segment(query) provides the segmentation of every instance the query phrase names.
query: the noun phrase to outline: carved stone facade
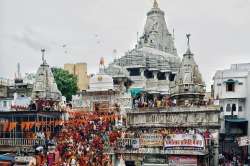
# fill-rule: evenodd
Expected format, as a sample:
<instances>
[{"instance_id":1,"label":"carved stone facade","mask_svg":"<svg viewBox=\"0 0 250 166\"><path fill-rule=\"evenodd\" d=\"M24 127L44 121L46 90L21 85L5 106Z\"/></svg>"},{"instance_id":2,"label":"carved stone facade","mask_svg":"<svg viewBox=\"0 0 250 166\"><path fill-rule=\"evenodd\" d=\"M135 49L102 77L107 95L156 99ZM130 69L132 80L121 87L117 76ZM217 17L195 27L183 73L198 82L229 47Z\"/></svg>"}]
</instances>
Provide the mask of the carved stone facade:
<instances>
[{"instance_id":1,"label":"carved stone facade","mask_svg":"<svg viewBox=\"0 0 250 166\"><path fill-rule=\"evenodd\" d=\"M185 158L190 162L192 161L194 165L218 165L218 143L219 137L218 137L220 125L219 116L219 109L214 106L207 107L174 107L158 109L147 109L143 108L130 110L127 114L127 136L118 140L118 149L114 152L117 154L123 154L125 161L133 160L137 165L154 163L161 164L171 164L175 158L177 156ZM149 161L147 158L151 156Z\"/></svg>"},{"instance_id":2,"label":"carved stone facade","mask_svg":"<svg viewBox=\"0 0 250 166\"><path fill-rule=\"evenodd\" d=\"M194 127L203 128L201 127L217 128L220 126L219 121L218 110L217 110L213 108L205 108L204 106L203 110L201 107L199 110L195 110L190 109L180 108L180 110L174 111L170 109L162 110L158 111L154 109L147 111L141 111L135 112L135 111L128 113L127 114L127 123L129 127L162 127L166 128L181 127Z\"/></svg>"}]
</instances>

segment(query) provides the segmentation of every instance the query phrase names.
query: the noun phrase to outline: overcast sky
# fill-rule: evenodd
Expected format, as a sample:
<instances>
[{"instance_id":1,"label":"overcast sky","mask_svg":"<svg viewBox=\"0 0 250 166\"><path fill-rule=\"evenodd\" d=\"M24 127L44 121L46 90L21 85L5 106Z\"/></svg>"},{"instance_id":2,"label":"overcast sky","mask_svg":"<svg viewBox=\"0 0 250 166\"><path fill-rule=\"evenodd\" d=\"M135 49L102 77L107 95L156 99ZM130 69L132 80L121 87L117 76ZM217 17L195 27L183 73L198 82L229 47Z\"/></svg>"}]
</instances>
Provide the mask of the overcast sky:
<instances>
[{"instance_id":1,"label":"overcast sky","mask_svg":"<svg viewBox=\"0 0 250 166\"><path fill-rule=\"evenodd\" d=\"M137 31L142 34L144 25L146 20L146 13L152 6L153 0L43 0L0 0L0 77L13 78L16 70L16 64L20 61L22 74L29 72L35 72L41 62L41 54L40 50L42 46L47 49L46 56L47 62L52 66L61 66L65 63L88 62L88 72L91 73L98 71L98 64L100 57L104 57L107 63L111 61L114 57L113 50L116 49L120 57L135 45ZM195 55L195 59L207 84L211 83L212 77L216 70L225 68L229 68L230 64L237 63L250 62L250 0L159 0L159 6L165 13L168 28L170 32L175 28L175 44L180 57L186 51L186 42L185 33L191 33L191 47L192 51Z\"/></svg>"}]
</instances>

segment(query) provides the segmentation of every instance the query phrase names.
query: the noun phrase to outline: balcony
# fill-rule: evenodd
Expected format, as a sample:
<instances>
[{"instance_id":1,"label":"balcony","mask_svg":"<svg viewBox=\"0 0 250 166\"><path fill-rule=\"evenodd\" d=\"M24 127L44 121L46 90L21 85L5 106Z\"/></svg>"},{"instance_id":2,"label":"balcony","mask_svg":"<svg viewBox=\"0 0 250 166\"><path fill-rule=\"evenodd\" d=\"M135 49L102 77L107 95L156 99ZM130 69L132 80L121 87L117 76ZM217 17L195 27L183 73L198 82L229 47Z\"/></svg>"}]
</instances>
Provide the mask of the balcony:
<instances>
[{"instance_id":1,"label":"balcony","mask_svg":"<svg viewBox=\"0 0 250 166\"><path fill-rule=\"evenodd\" d=\"M34 139L18 138L0 138L0 146L18 147L31 147L37 144L40 145L45 145L45 140L39 139Z\"/></svg>"}]
</instances>

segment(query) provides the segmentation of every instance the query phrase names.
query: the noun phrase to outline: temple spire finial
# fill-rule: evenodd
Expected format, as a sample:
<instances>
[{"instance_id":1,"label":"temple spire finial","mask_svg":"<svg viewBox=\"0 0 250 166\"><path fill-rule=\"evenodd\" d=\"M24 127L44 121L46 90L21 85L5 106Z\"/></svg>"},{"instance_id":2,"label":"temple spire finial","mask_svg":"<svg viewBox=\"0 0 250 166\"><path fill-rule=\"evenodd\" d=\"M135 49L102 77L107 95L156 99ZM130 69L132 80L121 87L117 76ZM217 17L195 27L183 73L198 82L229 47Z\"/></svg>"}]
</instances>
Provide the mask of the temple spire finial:
<instances>
[{"instance_id":1,"label":"temple spire finial","mask_svg":"<svg viewBox=\"0 0 250 166\"><path fill-rule=\"evenodd\" d=\"M100 58L99 69L99 73L104 73L105 65L104 64L105 62L104 57L102 57Z\"/></svg>"},{"instance_id":2,"label":"temple spire finial","mask_svg":"<svg viewBox=\"0 0 250 166\"><path fill-rule=\"evenodd\" d=\"M158 8L158 4L157 0L154 0L153 8Z\"/></svg>"},{"instance_id":3,"label":"temple spire finial","mask_svg":"<svg viewBox=\"0 0 250 166\"><path fill-rule=\"evenodd\" d=\"M43 48L41 49L42 55L42 60L43 64L47 63L45 61L44 55L45 53L45 49Z\"/></svg>"},{"instance_id":4,"label":"temple spire finial","mask_svg":"<svg viewBox=\"0 0 250 166\"><path fill-rule=\"evenodd\" d=\"M187 40L187 53L191 53L190 44L190 38L191 34L186 34Z\"/></svg>"}]
</instances>

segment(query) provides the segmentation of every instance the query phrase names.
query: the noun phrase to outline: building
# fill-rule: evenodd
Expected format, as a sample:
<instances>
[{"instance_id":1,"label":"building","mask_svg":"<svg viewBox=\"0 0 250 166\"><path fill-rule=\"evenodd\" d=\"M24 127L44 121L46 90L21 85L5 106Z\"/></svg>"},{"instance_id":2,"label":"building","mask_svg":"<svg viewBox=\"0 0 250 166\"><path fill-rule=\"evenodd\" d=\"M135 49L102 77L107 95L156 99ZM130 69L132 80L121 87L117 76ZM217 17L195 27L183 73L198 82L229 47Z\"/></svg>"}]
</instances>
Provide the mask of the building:
<instances>
[{"instance_id":1,"label":"building","mask_svg":"<svg viewBox=\"0 0 250 166\"><path fill-rule=\"evenodd\" d=\"M144 94L140 96L139 103L135 102L133 108L127 111L127 127L118 142L117 147L114 151L117 164L125 163L127 166L154 165L169 165L173 166L184 165L190 165L194 166L203 165L218 165L219 130L220 126L219 119L219 108L213 105L208 105L204 100L205 92L205 84L202 79L202 77L190 48L190 36L188 33L188 45L187 50L184 54L181 62L177 60L176 49L171 49L161 50L176 57L176 68L174 73L172 69L170 73L176 75L172 81L168 80L168 89L166 97L160 98L159 97L154 100L145 100ZM155 0L153 7L148 14L148 19L153 15L162 18L163 14ZM150 43L139 44L138 48L150 46ZM163 48L152 41L154 45L154 49L158 49ZM160 33L159 37L167 33L167 29L163 29L164 33ZM137 63L135 58L131 64ZM170 42L165 46L171 46ZM156 21L153 25L158 25ZM146 88L147 93L151 93ZM154 34L154 31L149 34ZM148 39L147 34L145 39ZM147 20L147 23L151 21ZM162 42L161 40L158 44Z\"/></svg>"},{"instance_id":2,"label":"building","mask_svg":"<svg viewBox=\"0 0 250 166\"><path fill-rule=\"evenodd\" d=\"M64 64L64 70L66 70L71 74L72 74L77 77L77 84L79 91L85 90L88 89L88 79L87 68L87 64L85 63L77 63L75 64Z\"/></svg>"},{"instance_id":3,"label":"building","mask_svg":"<svg viewBox=\"0 0 250 166\"><path fill-rule=\"evenodd\" d=\"M19 96L16 92L11 102L12 104L8 110L1 110L1 101L0 104L0 142L0 150L6 152L13 152L19 150L23 147L30 148L28 149L32 150L34 145L38 144L45 145L45 140L39 139L38 137L39 133L45 133L48 139L52 133L58 132L61 127L60 122L63 118L66 113L64 109L60 107L61 99L62 98L61 93L58 89L55 81L50 67L47 63L44 58L44 54L45 50L42 50L43 56L43 60L37 71L35 78L34 87L32 91L31 98Z\"/></svg>"},{"instance_id":4,"label":"building","mask_svg":"<svg viewBox=\"0 0 250 166\"><path fill-rule=\"evenodd\" d=\"M250 115L249 111L250 107L250 63L243 63L241 64L232 64L229 69L220 70L216 71L216 72L213 78L214 81L213 86L213 91L214 99L217 99L219 101L221 121L220 140L221 149L221 153L226 153L234 155L238 155L242 156L245 161L247 156L246 148L239 147L236 141L237 137L245 136L249 135L250 131L249 125Z\"/></svg>"},{"instance_id":5,"label":"building","mask_svg":"<svg viewBox=\"0 0 250 166\"><path fill-rule=\"evenodd\" d=\"M128 71L129 77L133 82L133 85L131 86L131 90L139 91L144 91L148 93L153 94L156 96L170 94L169 87L171 81L173 81L176 74L178 70L180 63L180 59L178 55L177 56L177 51L174 45L174 36L168 30L167 25L165 19L164 13L158 6L157 2L155 0L153 8L147 13L147 19L142 36L139 38L135 48L125 53L125 55L118 59L115 59L107 68L107 70L112 71L114 66L119 66L126 69Z\"/></svg>"},{"instance_id":6,"label":"building","mask_svg":"<svg viewBox=\"0 0 250 166\"><path fill-rule=\"evenodd\" d=\"M8 90L9 80L5 79L0 79L0 98L4 98L7 97L8 93L7 94Z\"/></svg>"},{"instance_id":7,"label":"building","mask_svg":"<svg viewBox=\"0 0 250 166\"><path fill-rule=\"evenodd\" d=\"M129 86L129 80L126 74L126 73L121 72L124 70L118 70L118 69L113 71L114 76L109 75L105 73L105 69L104 62L103 57L100 62L99 71L97 74L92 76L89 80L89 88L72 97L72 104L74 108L85 108L89 111L97 112L118 112L125 115L126 109L128 109L132 107L132 102L130 93L127 90Z\"/></svg>"}]
</instances>

